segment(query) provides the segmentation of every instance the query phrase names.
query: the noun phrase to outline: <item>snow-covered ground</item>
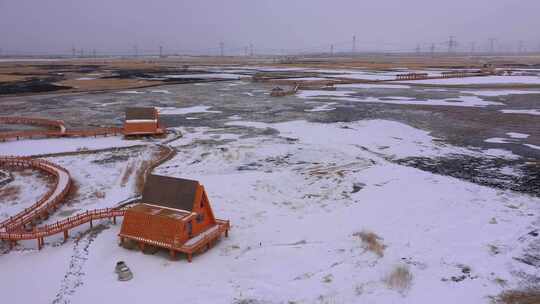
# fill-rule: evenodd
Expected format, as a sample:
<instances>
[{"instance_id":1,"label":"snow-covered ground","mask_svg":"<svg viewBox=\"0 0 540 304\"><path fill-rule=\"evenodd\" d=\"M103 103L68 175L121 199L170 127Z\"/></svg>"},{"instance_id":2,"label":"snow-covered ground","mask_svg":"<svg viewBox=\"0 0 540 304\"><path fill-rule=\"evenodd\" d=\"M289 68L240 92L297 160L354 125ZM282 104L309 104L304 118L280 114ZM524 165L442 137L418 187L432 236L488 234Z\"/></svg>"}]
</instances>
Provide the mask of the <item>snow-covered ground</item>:
<instances>
[{"instance_id":1,"label":"snow-covered ground","mask_svg":"<svg viewBox=\"0 0 540 304\"><path fill-rule=\"evenodd\" d=\"M506 110L501 110L501 112L511 114L521 114L536 115L540 115L540 109L521 110L504 109Z\"/></svg>"},{"instance_id":2,"label":"snow-covered ground","mask_svg":"<svg viewBox=\"0 0 540 304\"><path fill-rule=\"evenodd\" d=\"M244 75L233 74L223 73L213 73L209 74L183 74L167 75L163 77L176 79L193 78L216 79L238 79Z\"/></svg>"},{"instance_id":3,"label":"snow-covered ground","mask_svg":"<svg viewBox=\"0 0 540 304\"><path fill-rule=\"evenodd\" d=\"M366 97L353 95L358 91L328 91L311 90L307 91L302 91L296 94L297 97L312 100L328 99L332 100L345 101L359 102L376 103L397 104L422 105L445 106L476 107L483 107L493 105L503 105L503 103L485 100L477 96L461 96L457 98L429 99L412 98L399 96L379 97L374 97L370 96Z\"/></svg>"},{"instance_id":4,"label":"snow-covered ground","mask_svg":"<svg viewBox=\"0 0 540 304\"><path fill-rule=\"evenodd\" d=\"M182 128L185 137L171 143L179 152L177 156L157 169L157 173L200 180L209 195L216 217L232 220L231 234L206 253L196 256L190 265L185 259L169 262L166 251L152 256L117 247L118 226L107 225L108 229L81 237L80 241L52 247L55 238L47 239L44 250L16 250L0 257L0 285L8 291L2 297L10 303L38 303L42 302L95 303L107 297L106 301L139 303L164 299L171 302L206 303L489 303L488 296L516 286L520 280L514 273L538 274L538 269L517 261L532 239L528 233L537 228L534 223L539 214L540 199L526 195L494 189L396 164L394 160L411 156L434 157L457 153L492 158L517 158L507 151L475 151L443 144L428 133L400 123L382 120L327 124L298 121L273 124L235 120L220 129L202 128ZM105 199L88 198L79 203L86 209L109 205L116 197L113 193L129 161L107 162L112 155L63 156L54 160L75 172L75 178L92 187L107 185ZM357 234L369 231L379 235L382 253L369 251ZM118 283L114 270L115 262L124 260L134 273L134 280ZM397 266L409 272L403 288L389 286L388 278ZM279 135L240 135L252 130L264 130L269 128L277 130Z\"/></svg>"},{"instance_id":5,"label":"snow-covered ground","mask_svg":"<svg viewBox=\"0 0 540 304\"><path fill-rule=\"evenodd\" d=\"M338 88L357 89L406 89L410 88L410 86L404 85L382 84L375 83L373 84L342 84L334 85Z\"/></svg>"},{"instance_id":6,"label":"snow-covered ground","mask_svg":"<svg viewBox=\"0 0 540 304\"><path fill-rule=\"evenodd\" d=\"M183 107L179 108L173 107L164 107L158 108L160 114L167 115L180 115L196 113L221 113L220 111L216 111L208 110L212 107L210 106L195 106L191 107Z\"/></svg>"},{"instance_id":7,"label":"snow-covered ground","mask_svg":"<svg viewBox=\"0 0 540 304\"><path fill-rule=\"evenodd\" d=\"M26 169L24 170L12 172L13 181L1 187L0 188L0 222L18 213L31 206L42 197L53 187L52 183L49 185L52 179L48 179L46 175L38 171L37 172L30 169Z\"/></svg>"},{"instance_id":8,"label":"snow-covered ground","mask_svg":"<svg viewBox=\"0 0 540 304\"><path fill-rule=\"evenodd\" d=\"M139 140L125 140L120 136L110 136L106 137L98 137L89 139L87 138L66 138L44 139L35 139L13 140L1 143L0 146L0 155L6 155L27 156L56 153L72 152L88 150L92 150L131 146L136 145L145 144L145 141Z\"/></svg>"},{"instance_id":9,"label":"snow-covered ground","mask_svg":"<svg viewBox=\"0 0 540 304\"><path fill-rule=\"evenodd\" d=\"M473 85L482 84L540 84L540 77L536 76L481 76L477 77L454 78L440 79L430 79L420 80L400 81L400 83L432 84L449 85L464 85L475 84Z\"/></svg>"},{"instance_id":10,"label":"snow-covered ground","mask_svg":"<svg viewBox=\"0 0 540 304\"><path fill-rule=\"evenodd\" d=\"M540 94L540 91L517 90L478 90L476 91L462 91L462 93L467 93L479 96L495 96L512 95L533 94Z\"/></svg>"}]
</instances>

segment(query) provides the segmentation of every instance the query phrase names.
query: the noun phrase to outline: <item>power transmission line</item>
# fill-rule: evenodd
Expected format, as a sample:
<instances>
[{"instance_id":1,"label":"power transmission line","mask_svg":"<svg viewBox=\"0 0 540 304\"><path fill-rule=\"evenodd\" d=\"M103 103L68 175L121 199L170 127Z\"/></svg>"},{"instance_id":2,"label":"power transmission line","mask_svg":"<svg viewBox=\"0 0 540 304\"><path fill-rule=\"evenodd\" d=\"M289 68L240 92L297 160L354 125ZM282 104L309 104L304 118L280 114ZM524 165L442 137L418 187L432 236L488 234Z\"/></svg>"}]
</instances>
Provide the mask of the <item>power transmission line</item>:
<instances>
[{"instance_id":1,"label":"power transmission line","mask_svg":"<svg viewBox=\"0 0 540 304\"><path fill-rule=\"evenodd\" d=\"M448 45L448 53L453 53L457 44L456 39L455 41L455 36L449 36Z\"/></svg>"},{"instance_id":2,"label":"power transmission line","mask_svg":"<svg viewBox=\"0 0 540 304\"><path fill-rule=\"evenodd\" d=\"M494 38L489 38L489 49L490 53L494 53L495 51L495 45L496 39Z\"/></svg>"}]
</instances>

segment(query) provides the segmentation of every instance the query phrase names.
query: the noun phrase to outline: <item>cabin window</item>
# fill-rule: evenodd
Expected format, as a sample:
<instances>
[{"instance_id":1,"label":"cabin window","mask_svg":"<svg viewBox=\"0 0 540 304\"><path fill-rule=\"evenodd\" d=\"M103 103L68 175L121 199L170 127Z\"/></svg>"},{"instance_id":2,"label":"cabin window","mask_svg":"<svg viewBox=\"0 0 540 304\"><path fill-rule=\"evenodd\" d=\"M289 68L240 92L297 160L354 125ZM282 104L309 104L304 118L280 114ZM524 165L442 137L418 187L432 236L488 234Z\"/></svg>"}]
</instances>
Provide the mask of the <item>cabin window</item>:
<instances>
[{"instance_id":1,"label":"cabin window","mask_svg":"<svg viewBox=\"0 0 540 304\"><path fill-rule=\"evenodd\" d=\"M200 208L203 208L204 206L204 200L201 200L200 204Z\"/></svg>"},{"instance_id":2,"label":"cabin window","mask_svg":"<svg viewBox=\"0 0 540 304\"><path fill-rule=\"evenodd\" d=\"M204 214L197 214L197 215L196 219L197 223L201 223L204 219Z\"/></svg>"}]
</instances>

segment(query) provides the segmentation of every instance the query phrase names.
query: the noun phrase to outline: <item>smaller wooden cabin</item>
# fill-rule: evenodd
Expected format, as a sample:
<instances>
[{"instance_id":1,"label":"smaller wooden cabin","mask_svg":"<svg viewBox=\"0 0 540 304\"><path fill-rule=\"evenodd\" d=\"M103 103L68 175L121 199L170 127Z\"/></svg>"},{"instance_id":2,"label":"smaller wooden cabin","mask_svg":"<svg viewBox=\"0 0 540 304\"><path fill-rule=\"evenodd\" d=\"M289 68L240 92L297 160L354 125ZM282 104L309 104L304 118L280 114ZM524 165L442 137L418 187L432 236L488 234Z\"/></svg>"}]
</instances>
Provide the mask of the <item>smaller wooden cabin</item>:
<instances>
[{"instance_id":1,"label":"smaller wooden cabin","mask_svg":"<svg viewBox=\"0 0 540 304\"><path fill-rule=\"evenodd\" d=\"M159 120L159 115L157 109L152 107L127 107L125 114L125 121L123 130L125 136L136 135L160 135L164 133L164 131L160 125Z\"/></svg>"},{"instance_id":2,"label":"smaller wooden cabin","mask_svg":"<svg viewBox=\"0 0 540 304\"><path fill-rule=\"evenodd\" d=\"M128 239L137 243L142 251L146 245L170 250L171 260L175 258L177 252L187 253L188 261L191 262L192 254L207 249L224 234L228 237L228 231L230 227L229 221L221 220L215 218L208 198L204 188L198 181L179 178L155 175L150 175L145 184L141 202L126 211L120 234L119 233L121 243Z\"/></svg>"}]
</instances>

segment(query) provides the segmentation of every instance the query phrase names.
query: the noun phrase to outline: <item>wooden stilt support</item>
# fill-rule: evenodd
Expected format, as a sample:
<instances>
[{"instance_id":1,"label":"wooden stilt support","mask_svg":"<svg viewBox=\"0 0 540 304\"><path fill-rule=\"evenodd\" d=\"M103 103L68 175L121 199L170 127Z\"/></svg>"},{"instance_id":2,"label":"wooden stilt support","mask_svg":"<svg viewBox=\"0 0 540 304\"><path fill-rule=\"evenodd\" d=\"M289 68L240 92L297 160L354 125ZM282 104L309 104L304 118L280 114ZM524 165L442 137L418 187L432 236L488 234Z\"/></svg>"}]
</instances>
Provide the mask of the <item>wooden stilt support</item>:
<instances>
[{"instance_id":1,"label":"wooden stilt support","mask_svg":"<svg viewBox=\"0 0 540 304\"><path fill-rule=\"evenodd\" d=\"M90 228L93 228L93 222L94 221L90 220Z\"/></svg>"},{"instance_id":2,"label":"wooden stilt support","mask_svg":"<svg viewBox=\"0 0 540 304\"><path fill-rule=\"evenodd\" d=\"M41 250L44 244L44 240L45 239L41 238L36 239L38 240L38 250Z\"/></svg>"},{"instance_id":3,"label":"wooden stilt support","mask_svg":"<svg viewBox=\"0 0 540 304\"><path fill-rule=\"evenodd\" d=\"M138 244L140 250L143 251L144 251L145 245L144 243L140 242Z\"/></svg>"},{"instance_id":4,"label":"wooden stilt support","mask_svg":"<svg viewBox=\"0 0 540 304\"><path fill-rule=\"evenodd\" d=\"M226 229L225 232L225 236L227 239L228 235L228 229Z\"/></svg>"},{"instance_id":5,"label":"wooden stilt support","mask_svg":"<svg viewBox=\"0 0 540 304\"><path fill-rule=\"evenodd\" d=\"M64 242L63 240L64 244L67 240L68 238L68 230L64 230L63 234L64 232Z\"/></svg>"},{"instance_id":6,"label":"wooden stilt support","mask_svg":"<svg viewBox=\"0 0 540 304\"><path fill-rule=\"evenodd\" d=\"M116 216L113 216L113 224L116 224Z\"/></svg>"},{"instance_id":7,"label":"wooden stilt support","mask_svg":"<svg viewBox=\"0 0 540 304\"><path fill-rule=\"evenodd\" d=\"M124 241L124 237L120 237L120 239L119 246L123 246Z\"/></svg>"},{"instance_id":8,"label":"wooden stilt support","mask_svg":"<svg viewBox=\"0 0 540 304\"><path fill-rule=\"evenodd\" d=\"M176 258L176 252L172 249L170 249L170 258L171 260L175 260Z\"/></svg>"},{"instance_id":9,"label":"wooden stilt support","mask_svg":"<svg viewBox=\"0 0 540 304\"><path fill-rule=\"evenodd\" d=\"M189 253L187 255L188 262L191 263L192 261L192 255L193 254Z\"/></svg>"}]
</instances>

